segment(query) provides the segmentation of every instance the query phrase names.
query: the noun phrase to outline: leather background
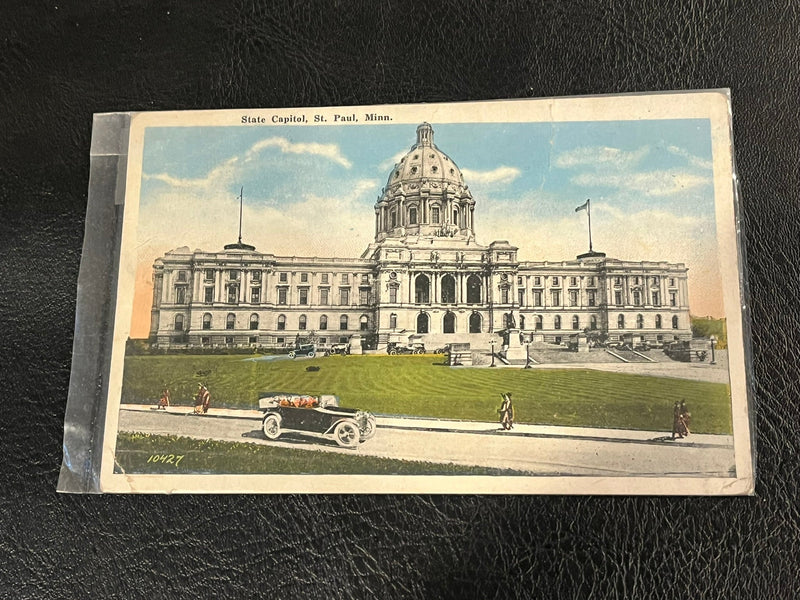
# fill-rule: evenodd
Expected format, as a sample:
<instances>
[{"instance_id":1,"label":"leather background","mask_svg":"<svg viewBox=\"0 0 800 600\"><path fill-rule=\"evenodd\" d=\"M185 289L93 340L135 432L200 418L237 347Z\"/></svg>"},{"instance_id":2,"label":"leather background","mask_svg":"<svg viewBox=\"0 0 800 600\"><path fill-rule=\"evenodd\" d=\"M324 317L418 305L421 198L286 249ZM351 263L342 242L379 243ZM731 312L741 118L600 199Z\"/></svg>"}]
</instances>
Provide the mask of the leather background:
<instances>
[{"instance_id":1,"label":"leather background","mask_svg":"<svg viewBox=\"0 0 800 600\"><path fill-rule=\"evenodd\" d=\"M798 512L798 292L800 285L798 197L800 65L800 8L793 2L472 2L198 2L86 0L82 2L5 2L0 9L0 385L0 596L29 598L250 596L254 591L282 598L522 598L534 596L591 597L788 598L800 595L800 516ZM716 87L731 87L752 307L758 464L757 497L725 499L594 497L253 497L70 496L56 494L74 322L76 289L86 205L91 114L104 111L361 104L550 96Z\"/></svg>"}]
</instances>

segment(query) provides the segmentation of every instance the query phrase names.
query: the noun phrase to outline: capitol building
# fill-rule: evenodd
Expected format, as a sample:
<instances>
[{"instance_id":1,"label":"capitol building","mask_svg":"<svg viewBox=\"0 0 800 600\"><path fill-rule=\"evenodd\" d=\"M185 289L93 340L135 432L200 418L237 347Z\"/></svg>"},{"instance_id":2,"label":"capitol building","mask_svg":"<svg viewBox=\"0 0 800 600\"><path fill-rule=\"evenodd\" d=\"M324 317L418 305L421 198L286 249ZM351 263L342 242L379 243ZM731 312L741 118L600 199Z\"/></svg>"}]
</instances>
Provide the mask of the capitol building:
<instances>
[{"instance_id":1,"label":"capitol building","mask_svg":"<svg viewBox=\"0 0 800 600\"><path fill-rule=\"evenodd\" d=\"M512 325L534 344L566 344L578 334L605 342L660 343L691 339L686 266L682 263L619 260L592 251L564 261L519 261L516 247L506 240L481 245L475 234L482 199L474 198L455 161L435 145L433 127L426 122L417 127L415 144L393 168L375 206L374 240L358 258L278 256L241 242L226 245L221 251L209 252L182 247L169 252L154 262L150 342L157 347L292 347L300 340L320 344L351 343L351 347L384 350L391 343L422 342L429 350L451 343L468 343L473 349L485 349Z\"/></svg>"}]
</instances>

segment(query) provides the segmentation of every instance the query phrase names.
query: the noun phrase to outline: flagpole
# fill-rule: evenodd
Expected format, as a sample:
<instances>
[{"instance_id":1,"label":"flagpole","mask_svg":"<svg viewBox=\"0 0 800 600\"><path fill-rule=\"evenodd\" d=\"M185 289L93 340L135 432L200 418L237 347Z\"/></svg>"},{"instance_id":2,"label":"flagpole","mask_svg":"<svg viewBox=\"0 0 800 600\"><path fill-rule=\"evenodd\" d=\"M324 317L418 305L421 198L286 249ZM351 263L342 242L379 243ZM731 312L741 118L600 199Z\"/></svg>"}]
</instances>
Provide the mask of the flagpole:
<instances>
[{"instance_id":1,"label":"flagpole","mask_svg":"<svg viewBox=\"0 0 800 600\"><path fill-rule=\"evenodd\" d=\"M587 212L588 216L589 238L589 252L592 253L593 251L592 245L591 228L591 216L590 199L587 199Z\"/></svg>"},{"instance_id":2,"label":"flagpole","mask_svg":"<svg viewBox=\"0 0 800 600\"><path fill-rule=\"evenodd\" d=\"M238 243L241 244L242 242L242 221L243 199L243 185L240 191L240 211L239 230Z\"/></svg>"}]
</instances>

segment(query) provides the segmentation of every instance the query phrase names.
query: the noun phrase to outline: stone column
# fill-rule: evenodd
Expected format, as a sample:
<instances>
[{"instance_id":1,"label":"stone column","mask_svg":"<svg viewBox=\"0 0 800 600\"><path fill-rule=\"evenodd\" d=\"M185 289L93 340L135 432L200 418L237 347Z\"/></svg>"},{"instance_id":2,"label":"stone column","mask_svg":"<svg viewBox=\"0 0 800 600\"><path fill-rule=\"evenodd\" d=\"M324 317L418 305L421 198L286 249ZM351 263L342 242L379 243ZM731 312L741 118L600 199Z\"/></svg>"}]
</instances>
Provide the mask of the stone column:
<instances>
[{"instance_id":1,"label":"stone column","mask_svg":"<svg viewBox=\"0 0 800 600\"><path fill-rule=\"evenodd\" d=\"M223 279L222 275L223 271L222 269L217 269L215 275L215 288L214 295L216 298L216 302L222 302L223 284Z\"/></svg>"}]
</instances>

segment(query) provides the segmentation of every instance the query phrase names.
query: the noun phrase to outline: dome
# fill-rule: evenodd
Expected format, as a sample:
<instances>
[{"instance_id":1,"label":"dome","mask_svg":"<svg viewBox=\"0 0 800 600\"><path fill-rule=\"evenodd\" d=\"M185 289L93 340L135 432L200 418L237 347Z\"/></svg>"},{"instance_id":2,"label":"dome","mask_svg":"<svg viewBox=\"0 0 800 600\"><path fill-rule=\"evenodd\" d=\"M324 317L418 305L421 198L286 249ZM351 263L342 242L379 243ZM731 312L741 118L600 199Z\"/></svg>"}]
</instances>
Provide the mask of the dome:
<instances>
[{"instance_id":1,"label":"dome","mask_svg":"<svg viewBox=\"0 0 800 600\"><path fill-rule=\"evenodd\" d=\"M456 189L465 188L463 176L457 165L443 152L436 147L433 141L434 133L432 126L428 123L423 123L417 127L417 142L411 149L395 166L389 175L386 188L388 190L395 188L400 184L415 184L419 186L424 178L427 181L456 186Z\"/></svg>"}]
</instances>

